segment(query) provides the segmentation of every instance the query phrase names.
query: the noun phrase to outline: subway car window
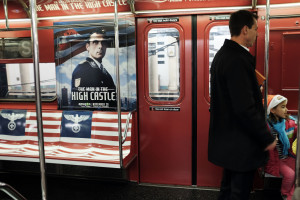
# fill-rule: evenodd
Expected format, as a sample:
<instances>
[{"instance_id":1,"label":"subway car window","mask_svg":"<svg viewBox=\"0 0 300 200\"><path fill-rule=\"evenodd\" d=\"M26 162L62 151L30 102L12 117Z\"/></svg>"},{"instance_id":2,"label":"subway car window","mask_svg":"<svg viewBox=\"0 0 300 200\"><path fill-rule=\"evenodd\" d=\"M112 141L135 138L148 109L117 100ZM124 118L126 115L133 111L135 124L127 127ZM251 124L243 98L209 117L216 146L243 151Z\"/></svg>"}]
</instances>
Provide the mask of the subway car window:
<instances>
[{"instance_id":1,"label":"subway car window","mask_svg":"<svg viewBox=\"0 0 300 200\"><path fill-rule=\"evenodd\" d=\"M174 101L178 99L180 95L180 66L179 35L179 31L175 28L152 28L148 33L148 56L149 92L149 96L152 100L159 101Z\"/></svg>"},{"instance_id":2,"label":"subway car window","mask_svg":"<svg viewBox=\"0 0 300 200\"><path fill-rule=\"evenodd\" d=\"M222 46L224 42L225 39L230 39L230 33L228 25L224 25L220 26L214 26L214 27L210 29L209 36L209 73L210 71L211 65L214 57L217 52ZM210 76L210 72L209 75L209 97L210 95Z\"/></svg>"},{"instance_id":3,"label":"subway car window","mask_svg":"<svg viewBox=\"0 0 300 200\"><path fill-rule=\"evenodd\" d=\"M26 38L1 38L0 41L0 59L17 59L28 58L32 58L31 39L30 37Z\"/></svg>"},{"instance_id":4,"label":"subway car window","mask_svg":"<svg viewBox=\"0 0 300 200\"><path fill-rule=\"evenodd\" d=\"M34 68L33 63L11 63L9 64L0 64L0 96L0 100L35 100ZM56 84L55 67L55 63L40 63L40 83L42 100L53 100L56 96Z\"/></svg>"}]
</instances>

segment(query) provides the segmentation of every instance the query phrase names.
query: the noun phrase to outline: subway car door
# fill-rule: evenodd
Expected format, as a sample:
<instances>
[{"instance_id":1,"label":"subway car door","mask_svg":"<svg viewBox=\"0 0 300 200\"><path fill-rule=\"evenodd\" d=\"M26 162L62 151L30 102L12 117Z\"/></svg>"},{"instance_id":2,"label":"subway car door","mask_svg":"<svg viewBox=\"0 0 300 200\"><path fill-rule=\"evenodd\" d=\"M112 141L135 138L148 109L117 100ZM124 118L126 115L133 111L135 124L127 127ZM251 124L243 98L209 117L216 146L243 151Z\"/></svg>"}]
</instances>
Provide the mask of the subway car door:
<instances>
[{"instance_id":1,"label":"subway car door","mask_svg":"<svg viewBox=\"0 0 300 200\"><path fill-rule=\"evenodd\" d=\"M137 45L138 81L139 127L139 151L140 173L140 182L147 183L170 184L191 185L192 181L192 153L191 155L192 147L192 102L191 55L191 16L182 16L178 17L154 18L139 18L137 21Z\"/></svg>"},{"instance_id":2,"label":"subway car door","mask_svg":"<svg viewBox=\"0 0 300 200\"><path fill-rule=\"evenodd\" d=\"M214 165L208 161L208 143L209 123L210 89L210 73L209 73L212 60L217 52L223 44L225 39L230 37L229 29L228 27L229 15L199 15L197 18L197 186L207 186L218 187L220 184L222 173L221 168Z\"/></svg>"}]
</instances>

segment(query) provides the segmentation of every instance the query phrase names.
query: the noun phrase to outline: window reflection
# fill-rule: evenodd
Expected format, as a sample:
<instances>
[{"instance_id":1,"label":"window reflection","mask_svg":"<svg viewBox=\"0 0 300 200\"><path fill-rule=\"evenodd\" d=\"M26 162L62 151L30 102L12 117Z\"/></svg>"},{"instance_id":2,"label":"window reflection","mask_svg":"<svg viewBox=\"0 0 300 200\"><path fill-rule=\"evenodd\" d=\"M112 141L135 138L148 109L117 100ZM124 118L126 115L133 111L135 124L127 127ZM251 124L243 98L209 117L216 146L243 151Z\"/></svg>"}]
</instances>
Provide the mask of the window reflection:
<instances>
[{"instance_id":1,"label":"window reflection","mask_svg":"<svg viewBox=\"0 0 300 200\"><path fill-rule=\"evenodd\" d=\"M35 95L34 72L33 63L12 63L10 64L0 64L1 75L0 88L0 96L1 100L14 100L18 99L19 100L34 99ZM54 99L56 96L56 88L55 67L55 63L40 63L40 81L41 95L43 100L50 99Z\"/></svg>"},{"instance_id":2,"label":"window reflection","mask_svg":"<svg viewBox=\"0 0 300 200\"><path fill-rule=\"evenodd\" d=\"M161 101L174 101L178 99L180 95L180 62L179 37L179 33L177 29L173 28L154 28L149 31L148 36L148 62L149 84L149 97L154 100Z\"/></svg>"},{"instance_id":3,"label":"window reflection","mask_svg":"<svg viewBox=\"0 0 300 200\"><path fill-rule=\"evenodd\" d=\"M8 59L27 58L32 58L32 51L31 42L31 38L0 38L0 59Z\"/></svg>"},{"instance_id":4,"label":"window reflection","mask_svg":"<svg viewBox=\"0 0 300 200\"><path fill-rule=\"evenodd\" d=\"M222 46L223 46L225 39L230 39L230 33L229 26L227 25L225 26L216 26L212 28L211 29L209 33L209 97L210 95L211 90L210 83L210 71L212 62L215 55Z\"/></svg>"}]
</instances>

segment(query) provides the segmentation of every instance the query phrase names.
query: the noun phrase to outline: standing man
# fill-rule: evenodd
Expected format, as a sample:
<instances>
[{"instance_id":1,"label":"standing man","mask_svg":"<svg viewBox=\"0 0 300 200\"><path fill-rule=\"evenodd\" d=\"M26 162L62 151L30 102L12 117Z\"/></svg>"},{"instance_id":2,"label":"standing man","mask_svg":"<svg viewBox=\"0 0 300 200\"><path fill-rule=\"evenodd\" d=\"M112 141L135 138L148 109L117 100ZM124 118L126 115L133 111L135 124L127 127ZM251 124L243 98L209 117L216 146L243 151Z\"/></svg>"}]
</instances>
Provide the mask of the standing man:
<instances>
[{"instance_id":1,"label":"standing man","mask_svg":"<svg viewBox=\"0 0 300 200\"><path fill-rule=\"evenodd\" d=\"M248 200L251 191L255 170L259 167L265 164L267 157L267 150L273 149L276 145L276 141L268 130L265 120L262 102L262 97L255 73L255 62L254 58L249 52L249 47L253 46L257 36L257 16L250 12L245 10L241 10L231 14L229 25L231 36L231 40L225 40L224 44L214 58L211 69L211 93L210 122L208 152L208 157L209 161L224 168L220 191L219 200Z\"/></svg>"},{"instance_id":2,"label":"standing man","mask_svg":"<svg viewBox=\"0 0 300 200\"><path fill-rule=\"evenodd\" d=\"M89 38L86 44L86 48L89 54L85 61L81 62L74 70L72 76L72 106L79 108L101 108L105 109L109 108L116 107L116 87L113 80L111 76L101 63L106 53L107 48L109 43L109 39L105 35L102 29L98 29L91 33Z\"/></svg>"}]
</instances>

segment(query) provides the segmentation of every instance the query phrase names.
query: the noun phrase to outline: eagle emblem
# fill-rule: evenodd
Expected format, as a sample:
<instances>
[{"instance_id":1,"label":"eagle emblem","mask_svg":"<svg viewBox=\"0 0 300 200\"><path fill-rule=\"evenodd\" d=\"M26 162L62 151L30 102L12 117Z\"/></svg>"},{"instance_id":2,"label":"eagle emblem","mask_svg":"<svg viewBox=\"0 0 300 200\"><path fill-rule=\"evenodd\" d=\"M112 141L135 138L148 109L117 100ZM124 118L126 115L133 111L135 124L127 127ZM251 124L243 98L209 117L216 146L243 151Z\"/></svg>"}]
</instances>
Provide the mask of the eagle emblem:
<instances>
[{"instance_id":1,"label":"eagle emblem","mask_svg":"<svg viewBox=\"0 0 300 200\"><path fill-rule=\"evenodd\" d=\"M64 116L66 119L71 121L75 123L72 126L72 130L74 133L78 133L80 131L80 127L79 122L86 121L88 119L89 119L90 116L88 115L80 115L80 117L77 113L74 117L74 115L64 115Z\"/></svg>"},{"instance_id":2,"label":"eagle emblem","mask_svg":"<svg viewBox=\"0 0 300 200\"><path fill-rule=\"evenodd\" d=\"M24 114L19 114L11 113L13 114L5 113L1 113L1 116L6 119L10 120L10 122L8 124L8 129L12 131L15 130L16 126L16 123L14 121L22 118L26 115Z\"/></svg>"}]
</instances>

